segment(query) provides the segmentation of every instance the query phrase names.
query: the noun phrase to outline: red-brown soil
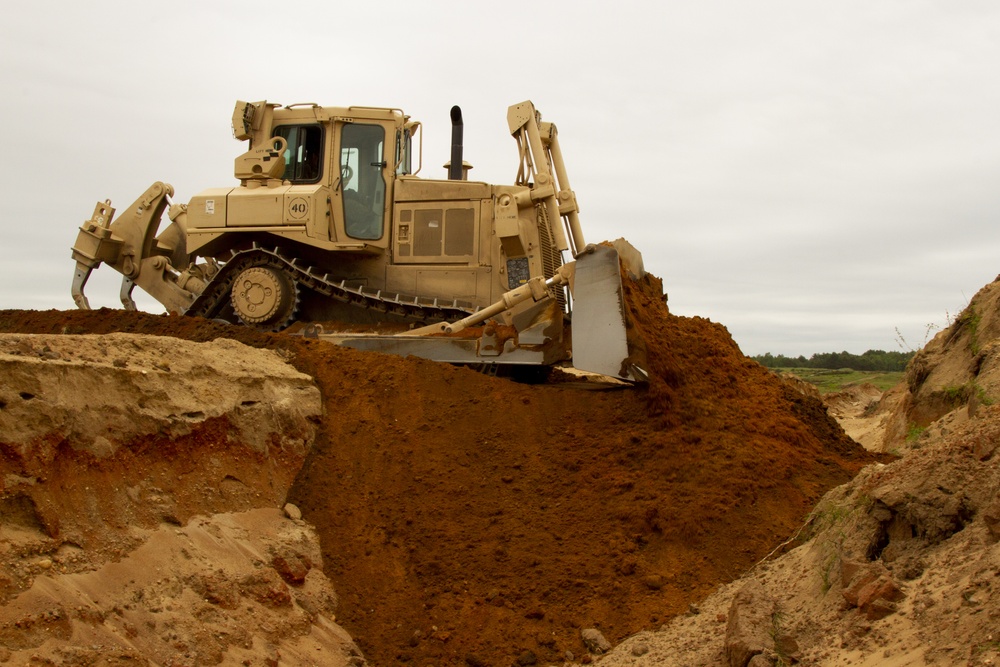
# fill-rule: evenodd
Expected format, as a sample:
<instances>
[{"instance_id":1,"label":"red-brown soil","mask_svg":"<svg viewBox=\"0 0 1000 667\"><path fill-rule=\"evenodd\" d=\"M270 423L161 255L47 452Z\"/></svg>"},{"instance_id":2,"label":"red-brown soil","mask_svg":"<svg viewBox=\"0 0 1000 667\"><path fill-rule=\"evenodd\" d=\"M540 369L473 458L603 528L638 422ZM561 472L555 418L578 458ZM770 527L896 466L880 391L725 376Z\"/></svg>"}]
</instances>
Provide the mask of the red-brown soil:
<instances>
[{"instance_id":1,"label":"red-brown soil","mask_svg":"<svg viewBox=\"0 0 1000 667\"><path fill-rule=\"evenodd\" d=\"M663 303L657 279L625 285L633 324L649 351L650 386L591 391L574 382L526 385L428 361L364 353L281 334L266 334L197 319L112 311L0 311L0 331L30 333L101 333L115 331L175 336L197 341L226 336L254 346L287 349L297 369L316 377L327 410L317 440L288 496L320 534L326 571L341 598L337 621L349 630L373 665L506 665L516 661L558 662L567 651L583 654L580 628L597 627L613 642L644 628L657 626L720 584L736 577L794 532L822 493L845 481L872 458L845 436L817 399L799 394L741 353L724 327L704 319L673 317Z\"/></svg>"},{"instance_id":2,"label":"red-brown soil","mask_svg":"<svg viewBox=\"0 0 1000 667\"><path fill-rule=\"evenodd\" d=\"M905 381L883 394L870 385L851 386L822 398L845 430L871 449L900 455L884 464L867 465L851 481L828 492L814 508L800 535L801 545L754 568L697 603L699 613L678 615L658 630L637 633L600 658L601 667L633 667L637 665L682 665L696 667L743 664L753 652L752 664L839 667L916 667L926 665L1000 665L1000 400L1000 278L980 290L955 320L918 351L908 366Z\"/></svg>"}]
</instances>

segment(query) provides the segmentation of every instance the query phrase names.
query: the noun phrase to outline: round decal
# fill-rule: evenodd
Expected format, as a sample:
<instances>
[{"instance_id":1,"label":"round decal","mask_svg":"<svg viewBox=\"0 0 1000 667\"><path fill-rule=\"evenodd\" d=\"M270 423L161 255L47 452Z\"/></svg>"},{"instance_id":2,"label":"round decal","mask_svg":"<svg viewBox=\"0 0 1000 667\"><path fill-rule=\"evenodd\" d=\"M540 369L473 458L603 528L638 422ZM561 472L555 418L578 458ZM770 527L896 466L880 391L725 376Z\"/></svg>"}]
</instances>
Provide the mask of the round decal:
<instances>
[{"instance_id":1,"label":"round decal","mask_svg":"<svg viewBox=\"0 0 1000 667\"><path fill-rule=\"evenodd\" d=\"M307 200L300 197L298 197L290 201L288 211L290 217L297 220L304 218L308 214L309 206Z\"/></svg>"}]
</instances>

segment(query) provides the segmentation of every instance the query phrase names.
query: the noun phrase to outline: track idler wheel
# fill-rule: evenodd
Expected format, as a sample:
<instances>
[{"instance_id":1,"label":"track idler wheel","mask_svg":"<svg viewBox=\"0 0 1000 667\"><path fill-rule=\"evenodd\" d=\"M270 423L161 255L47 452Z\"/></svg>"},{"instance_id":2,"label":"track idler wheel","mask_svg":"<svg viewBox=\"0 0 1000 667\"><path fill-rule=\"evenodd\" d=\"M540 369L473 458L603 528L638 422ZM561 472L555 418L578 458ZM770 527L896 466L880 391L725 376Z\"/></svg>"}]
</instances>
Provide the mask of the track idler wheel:
<instances>
[{"instance_id":1,"label":"track idler wheel","mask_svg":"<svg viewBox=\"0 0 1000 667\"><path fill-rule=\"evenodd\" d=\"M298 302L297 285L293 278L278 268L256 266L247 268L239 272L233 284L231 292L231 303L236 315L244 324L259 329L272 331L282 329L293 321Z\"/></svg>"}]
</instances>

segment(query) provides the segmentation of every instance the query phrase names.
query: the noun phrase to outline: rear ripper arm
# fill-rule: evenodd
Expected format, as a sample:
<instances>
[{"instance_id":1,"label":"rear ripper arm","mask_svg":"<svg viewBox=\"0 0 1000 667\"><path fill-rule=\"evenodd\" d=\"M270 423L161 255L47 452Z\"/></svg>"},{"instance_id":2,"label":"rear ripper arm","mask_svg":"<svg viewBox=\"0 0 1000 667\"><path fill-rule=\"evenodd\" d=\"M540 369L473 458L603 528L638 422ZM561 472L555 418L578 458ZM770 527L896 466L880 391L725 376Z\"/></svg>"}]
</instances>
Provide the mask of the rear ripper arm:
<instances>
[{"instance_id":1,"label":"rear ripper arm","mask_svg":"<svg viewBox=\"0 0 1000 667\"><path fill-rule=\"evenodd\" d=\"M96 205L92 218L81 226L71 253L76 265L71 291L75 304L82 309L91 308L83 290L91 272L103 262L123 275L121 299L126 309L136 310L130 292L137 285L166 307L169 313L183 313L205 286L208 277L203 266L196 269L188 264L183 226L186 207L179 205L170 206L169 215L172 222L161 235L156 234L163 213L167 208L174 189L168 184L156 182L116 220L109 200Z\"/></svg>"}]
</instances>

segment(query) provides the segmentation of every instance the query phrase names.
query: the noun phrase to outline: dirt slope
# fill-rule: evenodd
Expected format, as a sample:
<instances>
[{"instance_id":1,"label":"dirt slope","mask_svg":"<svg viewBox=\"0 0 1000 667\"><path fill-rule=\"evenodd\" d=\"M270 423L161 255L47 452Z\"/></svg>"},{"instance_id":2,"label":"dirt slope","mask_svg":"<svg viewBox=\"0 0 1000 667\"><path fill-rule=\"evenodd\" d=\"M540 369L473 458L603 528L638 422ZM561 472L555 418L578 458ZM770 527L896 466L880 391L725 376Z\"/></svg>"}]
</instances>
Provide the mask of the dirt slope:
<instances>
[{"instance_id":1,"label":"dirt slope","mask_svg":"<svg viewBox=\"0 0 1000 667\"><path fill-rule=\"evenodd\" d=\"M326 667L345 667L361 655L346 633L332 622L337 598L322 571L318 537L302 520L278 512L311 444L322 412L320 393L311 379L290 367L280 355L223 339L199 345L174 338L127 335L0 334L0 662L7 664L130 664L199 665L223 662L262 665L322 655Z\"/></svg>"},{"instance_id":2,"label":"dirt slope","mask_svg":"<svg viewBox=\"0 0 1000 667\"><path fill-rule=\"evenodd\" d=\"M697 605L697 613L681 615L659 631L641 633L626 640L599 663L606 667L683 664L698 667L747 664L735 656L757 655L760 665L788 664L793 659L807 665L846 666L990 665L1000 661L1000 504L996 499L1000 488L1000 408L994 406L941 442L924 447L891 464L867 466L855 480L830 492L817 507L803 534L806 542L780 558L760 565L749 575L724 586ZM746 632L746 618L759 617L763 633Z\"/></svg>"},{"instance_id":3,"label":"dirt slope","mask_svg":"<svg viewBox=\"0 0 1000 667\"><path fill-rule=\"evenodd\" d=\"M884 438L884 448L908 448L932 424L950 413L949 421L962 420L964 415L954 413L956 408L967 406L973 414L982 402L1000 398L1000 283L999 279L982 288L950 326L940 332L918 352L908 366L905 381L896 405L891 411Z\"/></svg>"},{"instance_id":4,"label":"dirt slope","mask_svg":"<svg viewBox=\"0 0 1000 667\"><path fill-rule=\"evenodd\" d=\"M906 383L879 397L863 386L828 398L830 411L861 436L870 447L904 454L898 461L867 466L854 480L829 492L813 511L791 553L759 564L749 575L722 587L697 605L697 612L682 615L655 632L638 633L600 660L605 667L680 664L696 666L789 664L840 666L1000 665L1000 404L1000 366L997 355L1000 329L1000 281L982 289L955 322L918 353L908 369Z\"/></svg>"},{"instance_id":5,"label":"dirt slope","mask_svg":"<svg viewBox=\"0 0 1000 667\"><path fill-rule=\"evenodd\" d=\"M723 327L700 318L676 318L666 310L658 281L626 284L634 324L648 344L651 376L649 388L606 391L584 390L574 383L523 385L432 362L362 353L281 335L265 335L200 320L119 312L1 311L0 330L69 333L124 331L205 340L230 337L251 345L284 350L295 368L315 378L322 393L325 414L312 449L288 495L320 535L324 568L341 599L338 616L373 665L524 664L555 662L585 652L580 629L598 627L611 642L659 624L740 574L794 532L823 492L850 479L872 457L847 438L816 398L801 394L741 354Z\"/></svg>"},{"instance_id":6,"label":"dirt slope","mask_svg":"<svg viewBox=\"0 0 1000 667\"><path fill-rule=\"evenodd\" d=\"M333 622L336 597L329 580L321 574L317 538L306 522L291 520L274 508L194 517L182 527L167 523L154 530L130 530L131 544L120 535L110 543L123 551L117 559L104 560L87 549L65 544L49 554L43 541L4 532L2 546L17 550L41 548L41 554L10 554L35 571L34 584L0 608L0 663L7 665L124 665L147 664L195 667L208 664L349 666L364 662L348 634Z\"/></svg>"}]
</instances>

